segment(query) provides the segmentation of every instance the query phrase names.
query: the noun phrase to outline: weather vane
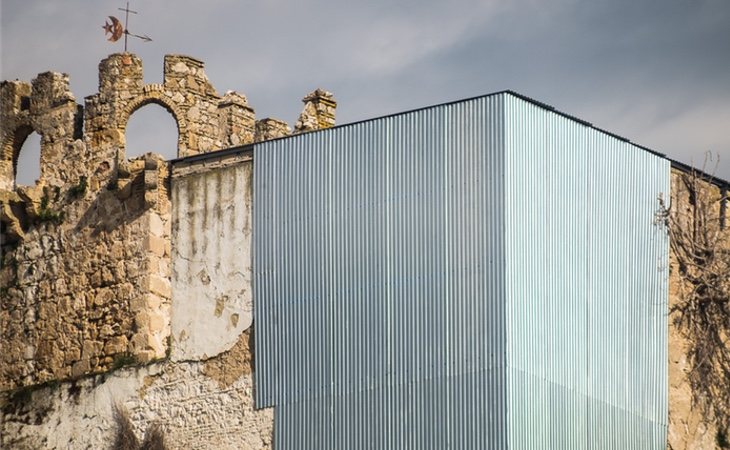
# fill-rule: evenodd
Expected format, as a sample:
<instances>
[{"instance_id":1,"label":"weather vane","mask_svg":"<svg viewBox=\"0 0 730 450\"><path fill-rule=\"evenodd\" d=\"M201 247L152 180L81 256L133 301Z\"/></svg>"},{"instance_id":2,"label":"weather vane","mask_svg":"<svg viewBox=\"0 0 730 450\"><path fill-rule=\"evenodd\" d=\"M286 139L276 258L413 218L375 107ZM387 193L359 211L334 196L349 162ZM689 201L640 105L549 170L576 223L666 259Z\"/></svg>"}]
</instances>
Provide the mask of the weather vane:
<instances>
[{"instance_id":1,"label":"weather vane","mask_svg":"<svg viewBox=\"0 0 730 450\"><path fill-rule=\"evenodd\" d=\"M129 2L126 3L126 8L117 8L121 11L125 11L125 23L123 27L119 20L113 16L108 16L112 23L106 21L102 28L105 30L105 35L110 34L107 41L114 42L120 39L123 34L124 36L124 51L127 52L127 44L128 36L132 36L140 39L147 43L153 40L147 35L138 35L130 33L128 29L128 25L129 13L137 14L137 12L129 9Z\"/></svg>"}]
</instances>

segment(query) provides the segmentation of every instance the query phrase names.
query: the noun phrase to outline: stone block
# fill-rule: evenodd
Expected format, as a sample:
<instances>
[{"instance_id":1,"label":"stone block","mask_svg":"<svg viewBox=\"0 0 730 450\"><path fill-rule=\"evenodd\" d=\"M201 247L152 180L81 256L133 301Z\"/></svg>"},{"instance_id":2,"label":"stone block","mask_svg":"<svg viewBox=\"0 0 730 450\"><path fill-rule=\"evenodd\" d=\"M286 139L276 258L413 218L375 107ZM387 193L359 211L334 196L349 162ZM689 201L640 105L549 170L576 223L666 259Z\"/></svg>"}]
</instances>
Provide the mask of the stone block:
<instances>
[{"instance_id":1,"label":"stone block","mask_svg":"<svg viewBox=\"0 0 730 450\"><path fill-rule=\"evenodd\" d=\"M150 292L159 296L166 298L171 298L171 289L170 280L166 279L152 273L149 277L149 284Z\"/></svg>"},{"instance_id":2,"label":"stone block","mask_svg":"<svg viewBox=\"0 0 730 450\"><path fill-rule=\"evenodd\" d=\"M124 258L124 244L120 242L116 242L112 243L111 248L110 255L113 260L120 260Z\"/></svg>"},{"instance_id":3,"label":"stone block","mask_svg":"<svg viewBox=\"0 0 730 450\"><path fill-rule=\"evenodd\" d=\"M85 340L83 344L82 349L82 358L86 359L90 359L90 358L99 356L104 345L98 341Z\"/></svg>"},{"instance_id":4,"label":"stone block","mask_svg":"<svg viewBox=\"0 0 730 450\"><path fill-rule=\"evenodd\" d=\"M103 339L106 339L114 335L114 331L110 324L104 324L99 330L99 337Z\"/></svg>"},{"instance_id":5,"label":"stone block","mask_svg":"<svg viewBox=\"0 0 730 450\"><path fill-rule=\"evenodd\" d=\"M157 358L156 352L152 350L147 349L137 351L134 355L136 361L141 364L145 364Z\"/></svg>"},{"instance_id":6,"label":"stone block","mask_svg":"<svg viewBox=\"0 0 730 450\"><path fill-rule=\"evenodd\" d=\"M128 350L128 340L126 336L116 336L106 341L104 345L103 352L106 355L113 355L121 353L126 353Z\"/></svg>"},{"instance_id":7,"label":"stone block","mask_svg":"<svg viewBox=\"0 0 730 450\"><path fill-rule=\"evenodd\" d=\"M136 355L137 354L146 348L146 338L147 340L146 334L142 333L137 333L132 336L131 342L130 340L129 345L132 352Z\"/></svg>"},{"instance_id":8,"label":"stone block","mask_svg":"<svg viewBox=\"0 0 730 450\"><path fill-rule=\"evenodd\" d=\"M71 369L71 376L75 378L82 376L90 371L90 362L85 359L75 362Z\"/></svg>"},{"instance_id":9,"label":"stone block","mask_svg":"<svg viewBox=\"0 0 730 450\"><path fill-rule=\"evenodd\" d=\"M47 303L43 302L39 307L39 318L42 320L49 320L53 319L57 317L57 309L55 304L51 303Z\"/></svg>"},{"instance_id":10,"label":"stone block","mask_svg":"<svg viewBox=\"0 0 730 450\"><path fill-rule=\"evenodd\" d=\"M73 363L77 361L81 358L81 353L79 349L77 348L69 348L64 354L64 362L65 364L69 364Z\"/></svg>"},{"instance_id":11,"label":"stone block","mask_svg":"<svg viewBox=\"0 0 730 450\"><path fill-rule=\"evenodd\" d=\"M162 259L158 260L157 271L161 277L169 278L171 275L170 267L170 263L169 259L165 258L166 259Z\"/></svg>"},{"instance_id":12,"label":"stone block","mask_svg":"<svg viewBox=\"0 0 730 450\"><path fill-rule=\"evenodd\" d=\"M155 359L164 357L166 348L163 338L158 334L153 335L149 335L147 340L148 350L151 350L152 353L151 358Z\"/></svg>"},{"instance_id":13,"label":"stone block","mask_svg":"<svg viewBox=\"0 0 730 450\"><path fill-rule=\"evenodd\" d=\"M116 293L116 297L118 301L131 299L137 290L133 284L129 282L125 282L115 287Z\"/></svg>"},{"instance_id":14,"label":"stone block","mask_svg":"<svg viewBox=\"0 0 730 450\"><path fill-rule=\"evenodd\" d=\"M150 312L146 309L140 309L135 315L135 325L137 330L140 334L148 332L150 318L149 317Z\"/></svg>"},{"instance_id":15,"label":"stone block","mask_svg":"<svg viewBox=\"0 0 730 450\"><path fill-rule=\"evenodd\" d=\"M166 235L166 232L164 223L158 214L154 213L149 214L149 230L152 236L158 237L162 237Z\"/></svg>"},{"instance_id":16,"label":"stone block","mask_svg":"<svg viewBox=\"0 0 730 450\"><path fill-rule=\"evenodd\" d=\"M162 304L162 300L159 296L152 294L145 294L144 298L145 302L145 307L151 310L155 310L159 309Z\"/></svg>"},{"instance_id":17,"label":"stone block","mask_svg":"<svg viewBox=\"0 0 730 450\"><path fill-rule=\"evenodd\" d=\"M166 247L166 240L160 237L149 235L145 240L145 250L152 253L154 255L161 257L165 255Z\"/></svg>"},{"instance_id":18,"label":"stone block","mask_svg":"<svg viewBox=\"0 0 730 450\"><path fill-rule=\"evenodd\" d=\"M112 289L108 288L102 288L97 291L94 297L94 304L98 306L103 306L108 304L114 297L114 293Z\"/></svg>"},{"instance_id":19,"label":"stone block","mask_svg":"<svg viewBox=\"0 0 730 450\"><path fill-rule=\"evenodd\" d=\"M155 311L148 314L149 324L148 324L150 332L154 333L158 333L164 331L167 327L169 323L169 318L160 311Z\"/></svg>"},{"instance_id":20,"label":"stone block","mask_svg":"<svg viewBox=\"0 0 730 450\"><path fill-rule=\"evenodd\" d=\"M130 307L132 311L138 311L146 309L146 301L144 295L139 295L141 296L136 296L130 300Z\"/></svg>"}]
</instances>

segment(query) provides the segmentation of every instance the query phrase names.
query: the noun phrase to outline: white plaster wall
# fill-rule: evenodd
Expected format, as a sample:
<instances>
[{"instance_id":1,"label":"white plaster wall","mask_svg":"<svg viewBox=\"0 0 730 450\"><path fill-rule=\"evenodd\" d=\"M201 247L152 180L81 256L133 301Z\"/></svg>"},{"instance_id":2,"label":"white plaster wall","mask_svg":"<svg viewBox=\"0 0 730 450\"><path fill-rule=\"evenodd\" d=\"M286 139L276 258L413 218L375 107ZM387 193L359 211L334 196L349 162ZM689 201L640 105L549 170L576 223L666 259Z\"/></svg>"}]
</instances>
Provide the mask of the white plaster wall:
<instances>
[{"instance_id":1,"label":"white plaster wall","mask_svg":"<svg viewBox=\"0 0 730 450\"><path fill-rule=\"evenodd\" d=\"M0 448L17 450L56 449L111 449L115 428L112 418L112 406L114 402L126 408L137 435L141 439L145 429L154 421L161 424L169 449L253 449L270 448L273 423L273 409L254 410L252 374L242 374L232 385L222 386L202 373L204 363L196 362L158 364L118 370L109 375L86 378L75 383L67 382L54 386L40 388L12 403L6 400L0 404L4 412L0 417Z\"/></svg>"},{"instance_id":2,"label":"white plaster wall","mask_svg":"<svg viewBox=\"0 0 730 450\"><path fill-rule=\"evenodd\" d=\"M253 318L252 287L252 193L253 161L248 161L230 166L173 178L172 187L172 311L171 324L174 343L171 358L177 360L205 359L228 349L235 343L240 333L250 327Z\"/></svg>"}]
</instances>

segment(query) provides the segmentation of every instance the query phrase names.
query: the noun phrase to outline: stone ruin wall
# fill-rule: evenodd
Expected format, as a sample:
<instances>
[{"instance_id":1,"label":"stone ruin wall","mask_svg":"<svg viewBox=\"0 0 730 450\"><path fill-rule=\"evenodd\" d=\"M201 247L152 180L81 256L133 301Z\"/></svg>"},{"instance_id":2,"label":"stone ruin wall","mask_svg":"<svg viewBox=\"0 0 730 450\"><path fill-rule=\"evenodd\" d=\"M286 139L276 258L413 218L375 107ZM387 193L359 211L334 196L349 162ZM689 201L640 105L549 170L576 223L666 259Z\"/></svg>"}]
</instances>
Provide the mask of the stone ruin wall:
<instances>
[{"instance_id":1,"label":"stone ruin wall","mask_svg":"<svg viewBox=\"0 0 730 450\"><path fill-rule=\"evenodd\" d=\"M169 203L166 184L167 168L163 161L151 155L125 164L126 170L117 171L115 159L106 158L91 145L92 135L83 132L83 108L76 104L69 89L67 75L46 72L32 82L4 82L1 89L2 166L1 187L3 240L0 276L3 301L0 310L0 331L3 345L0 389L7 390L104 371L123 360L134 359L143 362L164 356L165 320L169 306L169 250L163 243L169 240ZM18 154L25 138L34 130L41 135L41 177L34 186L15 186L15 172Z\"/></svg>"},{"instance_id":2,"label":"stone ruin wall","mask_svg":"<svg viewBox=\"0 0 730 450\"><path fill-rule=\"evenodd\" d=\"M178 156L184 157L292 134L287 123L269 118L257 121L244 95L233 92L220 96L207 79L202 62L186 56L166 55L163 84L143 84L142 63L134 54L113 54L99 64L99 92L86 98L82 107L69 90L67 74L45 72L31 82L11 81L0 84L0 223L2 227L2 252L0 260L0 448L82 448L107 447L112 431L111 404L125 406L140 437L150 423L161 422L172 448L205 448L215 442L218 448L264 448L270 445L273 422L272 411L253 411L252 346L250 323L233 329L224 346L189 360L170 357L176 345L171 335L171 318L175 304L195 303L195 298L172 298L171 183L169 164L153 153L129 160L125 156L125 130L130 114L148 103L159 104L172 114L178 126ZM305 98L305 106L294 132L304 132L334 125L334 101L331 94L318 89ZM34 186L15 186L17 158L25 138L35 130L41 135L41 174Z\"/></svg>"},{"instance_id":3,"label":"stone ruin wall","mask_svg":"<svg viewBox=\"0 0 730 450\"><path fill-rule=\"evenodd\" d=\"M5 246L2 274L3 298L0 319L3 345L0 387L5 390L101 372L131 360L145 362L165 356L165 340L169 334L170 285L169 204L164 183L167 167L158 159L151 157L134 162L140 163L129 179L118 181L118 189L101 191L85 198L71 194L73 187L44 189L38 203L49 203L25 219L29 222L22 239Z\"/></svg>"}]
</instances>

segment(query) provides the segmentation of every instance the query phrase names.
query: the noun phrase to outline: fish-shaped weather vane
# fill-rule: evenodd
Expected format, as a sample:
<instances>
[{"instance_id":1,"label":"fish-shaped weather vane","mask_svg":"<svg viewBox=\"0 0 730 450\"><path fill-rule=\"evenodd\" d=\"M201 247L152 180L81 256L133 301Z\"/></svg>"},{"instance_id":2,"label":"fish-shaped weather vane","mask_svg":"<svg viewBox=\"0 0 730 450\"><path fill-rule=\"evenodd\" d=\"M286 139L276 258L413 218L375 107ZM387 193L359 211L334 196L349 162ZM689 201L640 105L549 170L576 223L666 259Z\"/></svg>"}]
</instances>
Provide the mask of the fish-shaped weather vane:
<instances>
[{"instance_id":1,"label":"fish-shaped weather vane","mask_svg":"<svg viewBox=\"0 0 730 450\"><path fill-rule=\"evenodd\" d=\"M126 8L117 8L126 13L124 27L117 18L113 16L109 16L110 24L107 20L102 27L106 33L104 34L110 36L106 39L111 42L117 42L124 34L124 51L127 52L127 44L128 36L132 36L140 39L145 42L153 41L149 36L130 33L128 29L128 25L129 13L138 14L137 12L129 9L129 2L126 3Z\"/></svg>"}]
</instances>

